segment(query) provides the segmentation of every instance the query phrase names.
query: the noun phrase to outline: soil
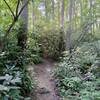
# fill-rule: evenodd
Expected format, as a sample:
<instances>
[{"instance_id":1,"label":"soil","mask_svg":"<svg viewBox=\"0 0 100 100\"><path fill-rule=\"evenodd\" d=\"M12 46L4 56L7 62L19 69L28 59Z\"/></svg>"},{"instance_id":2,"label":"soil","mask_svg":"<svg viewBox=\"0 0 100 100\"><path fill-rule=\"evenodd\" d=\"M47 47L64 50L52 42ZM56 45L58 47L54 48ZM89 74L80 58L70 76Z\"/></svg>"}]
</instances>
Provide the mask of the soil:
<instances>
[{"instance_id":1,"label":"soil","mask_svg":"<svg viewBox=\"0 0 100 100\"><path fill-rule=\"evenodd\" d=\"M52 74L51 74L54 68L54 66L53 68L54 62L51 60L44 60L42 64L35 65L35 70L37 83L37 87L35 95L35 99L34 98L33 96L32 99L32 100L60 100L58 95L57 94L56 89L55 82L52 76Z\"/></svg>"}]
</instances>

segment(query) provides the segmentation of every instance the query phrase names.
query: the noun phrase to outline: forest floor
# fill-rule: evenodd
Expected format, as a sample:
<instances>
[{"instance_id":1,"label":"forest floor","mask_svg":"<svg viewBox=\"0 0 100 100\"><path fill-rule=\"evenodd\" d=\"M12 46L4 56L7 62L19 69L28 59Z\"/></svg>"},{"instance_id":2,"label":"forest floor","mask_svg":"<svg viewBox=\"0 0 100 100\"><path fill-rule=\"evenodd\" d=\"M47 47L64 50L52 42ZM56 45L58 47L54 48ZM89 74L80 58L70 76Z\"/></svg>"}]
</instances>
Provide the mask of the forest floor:
<instances>
[{"instance_id":1,"label":"forest floor","mask_svg":"<svg viewBox=\"0 0 100 100\"><path fill-rule=\"evenodd\" d=\"M32 99L32 100L60 100L58 96L57 97L57 93L54 79L52 76L52 74L51 74L54 68L53 65L55 64L54 61L50 60L44 60L42 64L35 65L34 70L35 70L35 74L37 82L37 87L35 95L36 95L35 99L34 98L33 96Z\"/></svg>"}]
</instances>

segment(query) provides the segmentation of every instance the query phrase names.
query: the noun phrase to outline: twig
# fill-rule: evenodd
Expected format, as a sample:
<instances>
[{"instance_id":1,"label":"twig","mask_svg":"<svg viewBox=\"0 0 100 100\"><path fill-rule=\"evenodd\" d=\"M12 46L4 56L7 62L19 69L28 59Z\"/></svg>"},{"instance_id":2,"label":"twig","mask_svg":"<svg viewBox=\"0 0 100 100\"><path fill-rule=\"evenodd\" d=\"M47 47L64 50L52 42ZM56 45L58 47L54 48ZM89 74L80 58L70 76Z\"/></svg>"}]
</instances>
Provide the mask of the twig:
<instances>
[{"instance_id":1,"label":"twig","mask_svg":"<svg viewBox=\"0 0 100 100\"><path fill-rule=\"evenodd\" d=\"M16 17L18 15L18 11L20 2L20 0L18 0L16 10Z\"/></svg>"},{"instance_id":2,"label":"twig","mask_svg":"<svg viewBox=\"0 0 100 100\"><path fill-rule=\"evenodd\" d=\"M19 12L17 16L19 17L25 7L29 2L31 0L27 0L27 1L23 6Z\"/></svg>"},{"instance_id":3,"label":"twig","mask_svg":"<svg viewBox=\"0 0 100 100\"><path fill-rule=\"evenodd\" d=\"M4 0L5 3L9 9L12 14L13 18L15 18L15 15L8 3L7 4L6 0Z\"/></svg>"}]
</instances>

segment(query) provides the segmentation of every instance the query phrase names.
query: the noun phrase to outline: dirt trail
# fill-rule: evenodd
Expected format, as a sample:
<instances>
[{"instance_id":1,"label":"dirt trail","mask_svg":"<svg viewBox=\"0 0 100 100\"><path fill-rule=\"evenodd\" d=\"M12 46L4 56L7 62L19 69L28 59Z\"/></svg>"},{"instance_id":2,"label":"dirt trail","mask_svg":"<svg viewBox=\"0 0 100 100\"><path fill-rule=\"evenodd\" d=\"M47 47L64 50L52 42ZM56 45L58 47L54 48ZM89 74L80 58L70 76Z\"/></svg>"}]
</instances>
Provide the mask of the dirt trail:
<instances>
[{"instance_id":1,"label":"dirt trail","mask_svg":"<svg viewBox=\"0 0 100 100\"><path fill-rule=\"evenodd\" d=\"M36 78L37 80L37 84L38 88L37 86L36 97L37 99L35 100L59 100L59 99L55 91L55 83L52 77L51 73L53 69L54 62L50 60L44 60L42 64L39 64L35 66Z\"/></svg>"}]
</instances>

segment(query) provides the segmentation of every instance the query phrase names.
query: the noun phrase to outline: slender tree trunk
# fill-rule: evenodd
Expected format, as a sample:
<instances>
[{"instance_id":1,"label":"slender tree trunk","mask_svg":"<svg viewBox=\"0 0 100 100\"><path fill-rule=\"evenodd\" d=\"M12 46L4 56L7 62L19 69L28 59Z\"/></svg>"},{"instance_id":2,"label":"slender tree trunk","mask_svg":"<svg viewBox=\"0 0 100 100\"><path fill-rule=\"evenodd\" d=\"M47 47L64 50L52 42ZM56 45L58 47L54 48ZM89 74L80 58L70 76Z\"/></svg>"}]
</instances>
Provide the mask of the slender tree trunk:
<instances>
[{"instance_id":1,"label":"slender tree trunk","mask_svg":"<svg viewBox=\"0 0 100 100\"><path fill-rule=\"evenodd\" d=\"M45 14L47 21L48 19L49 16L48 15L48 5L47 0L45 0Z\"/></svg>"},{"instance_id":2,"label":"slender tree trunk","mask_svg":"<svg viewBox=\"0 0 100 100\"><path fill-rule=\"evenodd\" d=\"M26 46L27 39L28 25L28 6L29 5L25 6L24 10L22 12L20 17L21 19L21 24L19 29L18 38L18 44L17 45L21 47L23 50ZM22 3L22 7L27 1L27 0L23 0Z\"/></svg>"},{"instance_id":3,"label":"slender tree trunk","mask_svg":"<svg viewBox=\"0 0 100 100\"><path fill-rule=\"evenodd\" d=\"M53 21L55 17L55 12L54 7L55 9L54 4L55 6L54 0L51 0L52 4L52 17Z\"/></svg>"},{"instance_id":4,"label":"slender tree trunk","mask_svg":"<svg viewBox=\"0 0 100 100\"><path fill-rule=\"evenodd\" d=\"M60 1L58 1L57 3L58 9L57 7L58 11L57 10L58 13L58 25L60 25Z\"/></svg>"},{"instance_id":5,"label":"slender tree trunk","mask_svg":"<svg viewBox=\"0 0 100 100\"><path fill-rule=\"evenodd\" d=\"M64 28L64 0L61 0L61 8L60 6L61 10L60 12L61 12L60 22L60 26L63 30Z\"/></svg>"},{"instance_id":6,"label":"slender tree trunk","mask_svg":"<svg viewBox=\"0 0 100 100\"><path fill-rule=\"evenodd\" d=\"M21 15L22 24L24 25L24 29L27 34L28 30L28 4L24 9ZM23 0L22 3L23 6L27 1L28 0Z\"/></svg>"},{"instance_id":7,"label":"slender tree trunk","mask_svg":"<svg viewBox=\"0 0 100 100\"><path fill-rule=\"evenodd\" d=\"M93 0L89 0L90 10L90 19L91 23L93 20L93 2L92 4ZM91 33L93 33L92 28L93 25L91 25L90 29Z\"/></svg>"},{"instance_id":8,"label":"slender tree trunk","mask_svg":"<svg viewBox=\"0 0 100 100\"><path fill-rule=\"evenodd\" d=\"M69 7L68 13L69 25L66 32L67 36L67 38L66 47L69 52L71 52L72 45L71 40L72 28L72 20L73 8L73 0L69 0L69 5L68 9Z\"/></svg>"},{"instance_id":9,"label":"slender tree trunk","mask_svg":"<svg viewBox=\"0 0 100 100\"><path fill-rule=\"evenodd\" d=\"M32 15L33 27L33 32L34 30L35 18L34 8L35 4L34 5L34 0L32 0L31 5L32 3Z\"/></svg>"}]
</instances>

